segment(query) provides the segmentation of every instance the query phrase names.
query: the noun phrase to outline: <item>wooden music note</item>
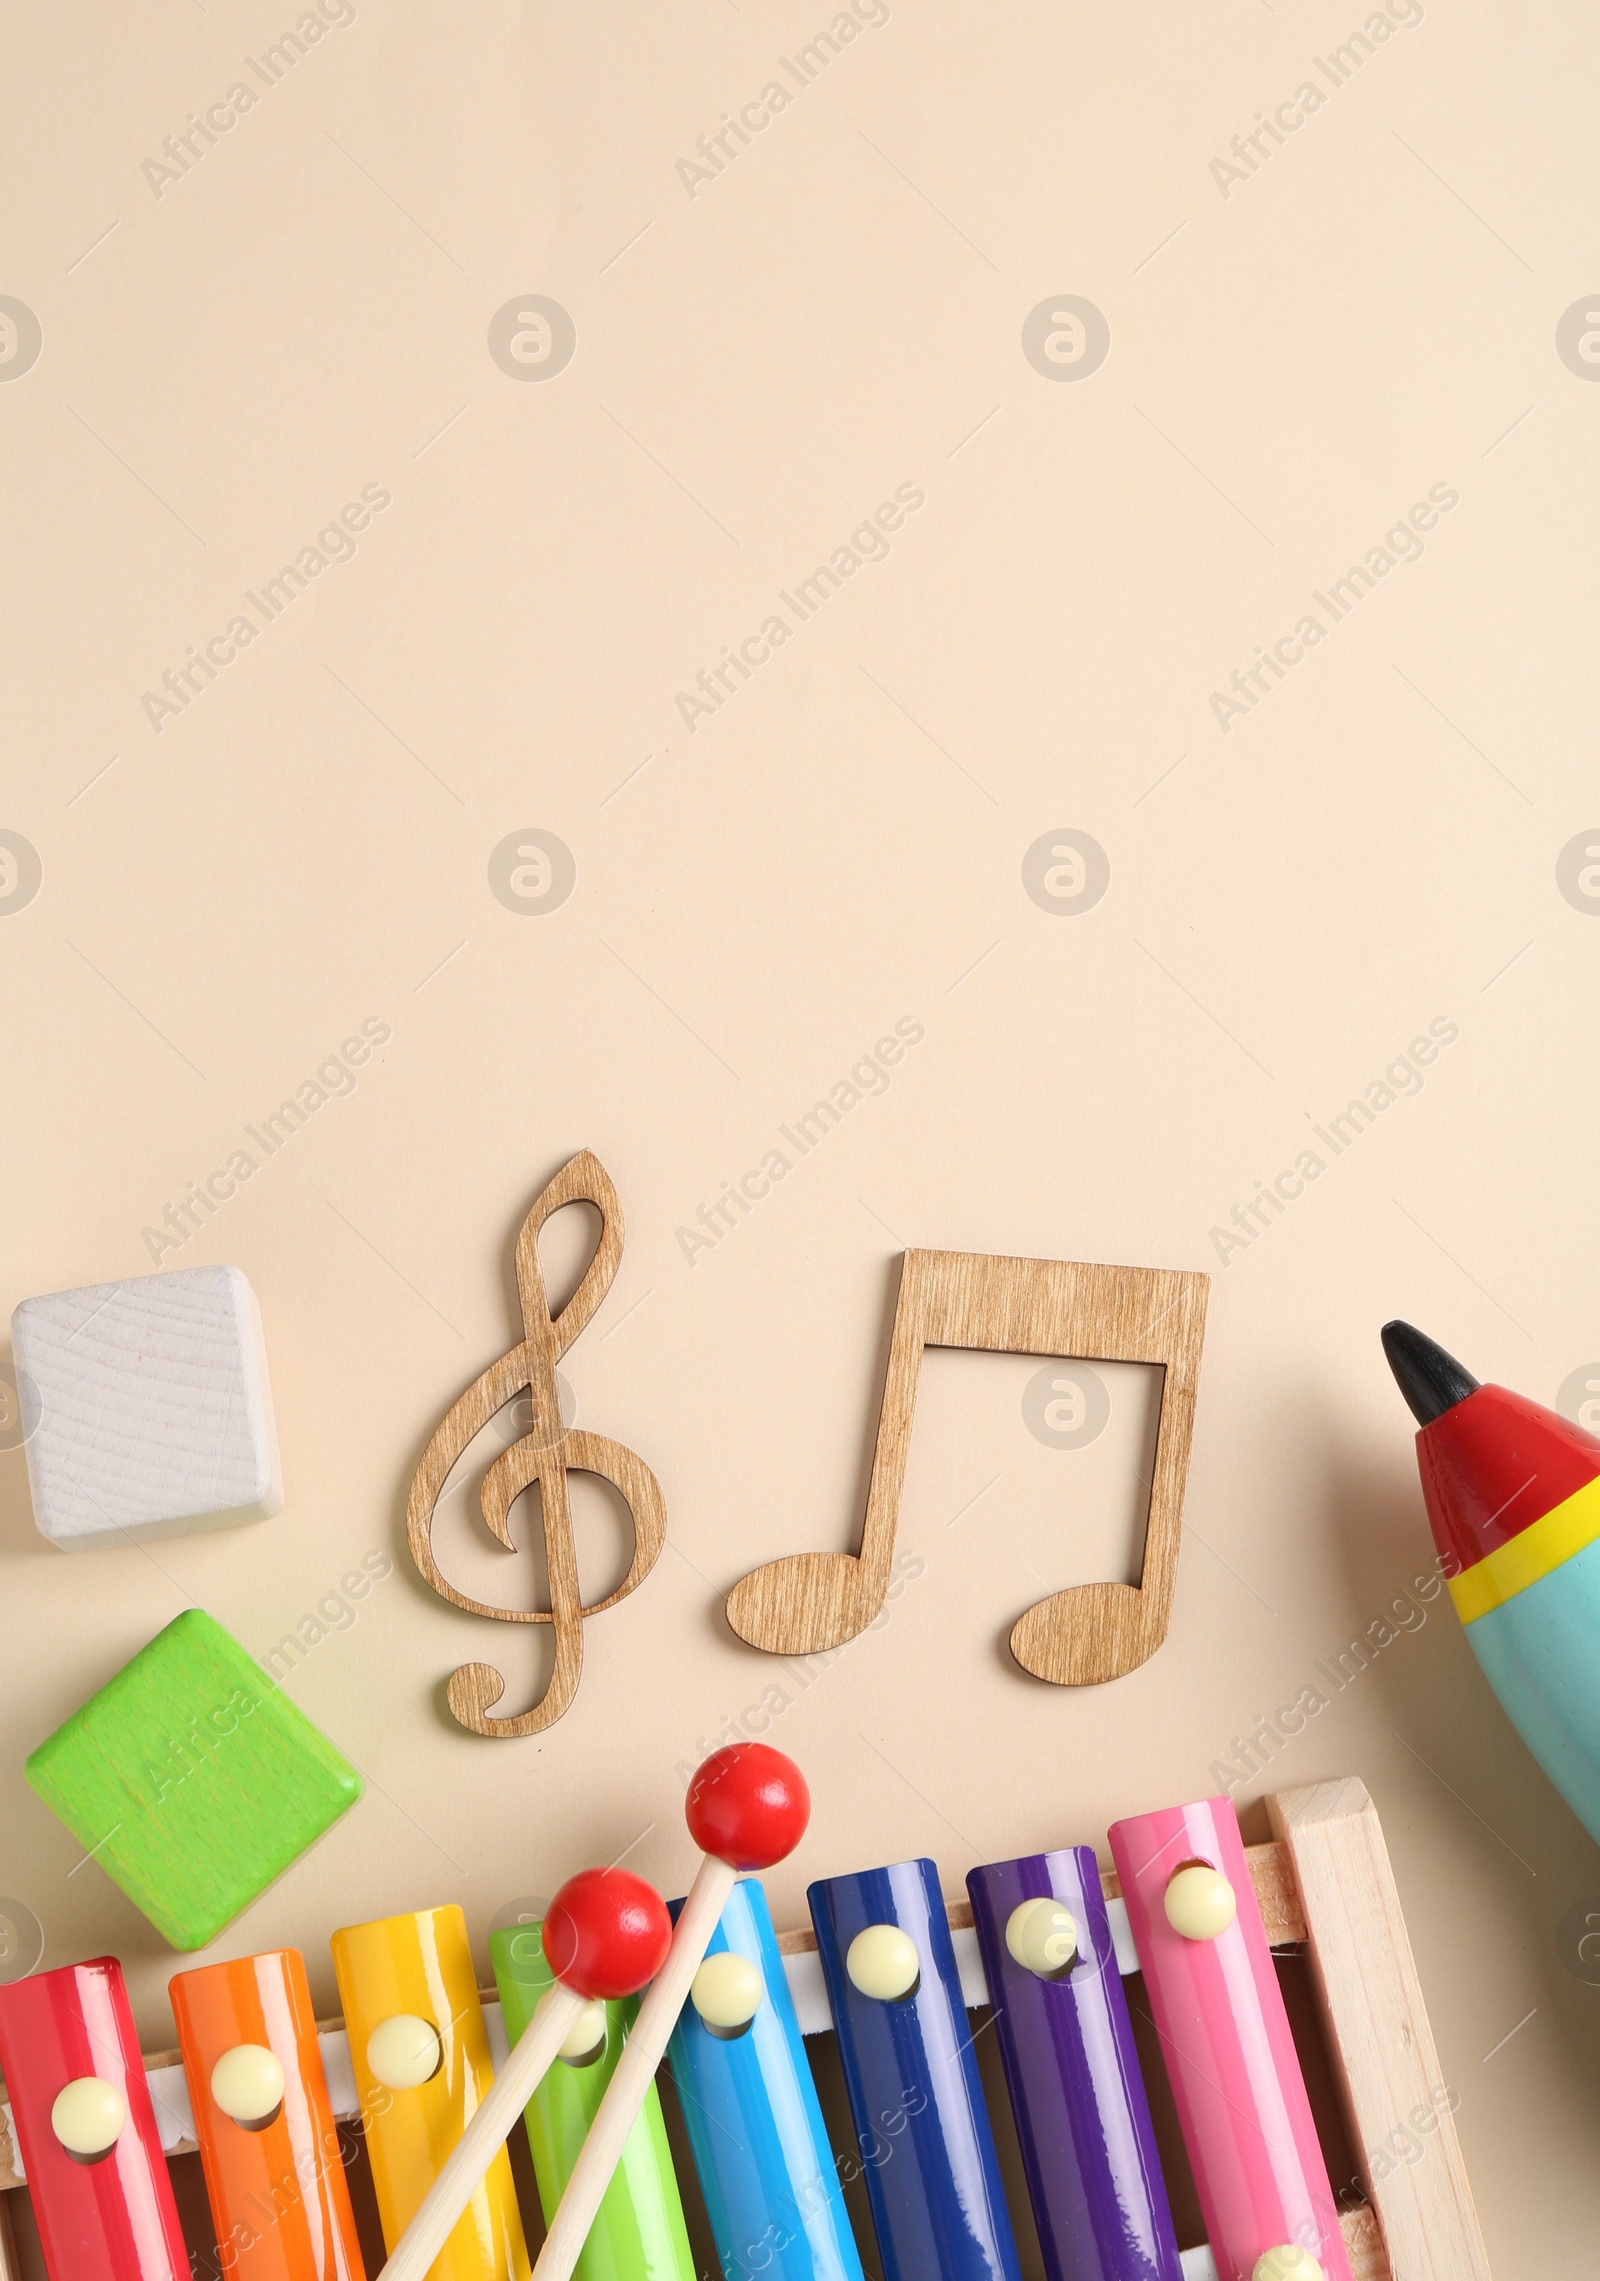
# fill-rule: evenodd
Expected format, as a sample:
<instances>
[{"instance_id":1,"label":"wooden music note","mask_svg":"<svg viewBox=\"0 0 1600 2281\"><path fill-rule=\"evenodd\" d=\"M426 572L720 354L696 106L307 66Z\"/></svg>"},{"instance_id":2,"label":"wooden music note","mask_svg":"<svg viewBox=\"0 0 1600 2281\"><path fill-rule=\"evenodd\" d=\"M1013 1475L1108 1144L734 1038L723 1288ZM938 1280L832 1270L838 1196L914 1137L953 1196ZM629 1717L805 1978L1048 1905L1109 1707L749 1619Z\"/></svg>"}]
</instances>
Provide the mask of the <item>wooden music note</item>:
<instances>
[{"instance_id":1,"label":"wooden music note","mask_svg":"<svg viewBox=\"0 0 1600 2281\"><path fill-rule=\"evenodd\" d=\"M581 1673L584 1619L613 1607L648 1575L665 1540L665 1509L659 1483L635 1453L609 1438L562 1426L556 1378L556 1362L595 1315L615 1275L625 1240L619 1198L599 1159L586 1149L573 1157L539 1194L518 1235L515 1260L525 1339L489 1367L454 1404L429 1441L411 1486L407 1519L410 1550L421 1575L438 1594L460 1608L497 1621L554 1625L555 1666L545 1694L531 1709L512 1718L489 1715L504 1691L504 1677L489 1664L460 1666L448 1681L448 1704L459 1723L482 1736L509 1737L540 1731L562 1716L573 1700ZM488 1469L479 1492L482 1517L502 1546L515 1551L507 1521L515 1497L538 1483L551 1599L551 1609L521 1611L487 1604L462 1594L444 1577L432 1554L431 1533L437 1500L454 1463L489 1419L525 1388L531 1399L534 1430L504 1451ZM595 1604L581 1603L567 1477L572 1469L598 1474L616 1486L633 1515L634 1557L619 1588ZM593 1258L565 1307L552 1319L537 1250L538 1233L551 1214L576 1201L591 1201L602 1215L602 1228Z\"/></svg>"},{"instance_id":2,"label":"wooden music note","mask_svg":"<svg viewBox=\"0 0 1600 2281\"><path fill-rule=\"evenodd\" d=\"M1164 1373L1141 1584L1103 1582L1069 1587L1028 1608L1011 1629L1010 1652L1028 1673L1058 1685L1094 1685L1123 1675L1148 1659L1165 1636L1170 1616L1209 1278L1201 1274L915 1250L905 1252L859 1554L806 1553L774 1560L744 1577L727 1596L727 1620L741 1639L771 1654L803 1655L838 1647L860 1633L884 1606L924 1346L1079 1359L1155 1363Z\"/></svg>"}]
</instances>

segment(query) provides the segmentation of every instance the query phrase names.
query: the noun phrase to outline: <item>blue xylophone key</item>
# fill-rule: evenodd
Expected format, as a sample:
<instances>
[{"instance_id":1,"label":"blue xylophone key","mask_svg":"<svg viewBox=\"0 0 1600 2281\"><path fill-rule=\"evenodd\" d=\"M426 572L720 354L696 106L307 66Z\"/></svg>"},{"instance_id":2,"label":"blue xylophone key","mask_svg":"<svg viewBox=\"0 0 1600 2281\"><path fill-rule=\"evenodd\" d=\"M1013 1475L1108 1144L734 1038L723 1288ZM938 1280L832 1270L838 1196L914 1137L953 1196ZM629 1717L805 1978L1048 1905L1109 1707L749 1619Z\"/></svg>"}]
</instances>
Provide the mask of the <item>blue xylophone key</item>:
<instances>
[{"instance_id":1,"label":"blue xylophone key","mask_svg":"<svg viewBox=\"0 0 1600 2281\"><path fill-rule=\"evenodd\" d=\"M743 1878L733 1890L669 2045L669 2060L725 2281L863 2281L862 2269L761 1883Z\"/></svg>"},{"instance_id":2,"label":"blue xylophone key","mask_svg":"<svg viewBox=\"0 0 1600 2281\"><path fill-rule=\"evenodd\" d=\"M1181 2267L1095 1855L1085 1847L975 1868L966 1879L1048 2281L1181 2281Z\"/></svg>"},{"instance_id":3,"label":"blue xylophone key","mask_svg":"<svg viewBox=\"0 0 1600 2281\"><path fill-rule=\"evenodd\" d=\"M887 2281L1020 2281L1020 2270L981 2088L946 1912L935 1865L925 1859L820 1881L808 1893Z\"/></svg>"}]
</instances>

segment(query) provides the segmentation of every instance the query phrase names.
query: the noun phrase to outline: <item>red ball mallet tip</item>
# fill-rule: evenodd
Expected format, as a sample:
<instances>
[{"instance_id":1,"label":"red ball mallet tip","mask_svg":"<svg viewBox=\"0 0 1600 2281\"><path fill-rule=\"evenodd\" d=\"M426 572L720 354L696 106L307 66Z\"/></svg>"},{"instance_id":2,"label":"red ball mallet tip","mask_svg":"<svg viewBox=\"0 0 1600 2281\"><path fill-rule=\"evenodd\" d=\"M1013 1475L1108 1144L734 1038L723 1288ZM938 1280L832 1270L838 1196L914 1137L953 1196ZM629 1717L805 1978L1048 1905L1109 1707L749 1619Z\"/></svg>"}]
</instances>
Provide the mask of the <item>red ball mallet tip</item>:
<instances>
[{"instance_id":1,"label":"red ball mallet tip","mask_svg":"<svg viewBox=\"0 0 1600 2281\"><path fill-rule=\"evenodd\" d=\"M671 1923L663 1900L650 1884L627 1870L612 1868L583 1870L563 1884L548 1906L541 1932L545 1957L558 1979L584 1999L619 1999L634 1994L657 1974L671 1944Z\"/></svg>"},{"instance_id":2,"label":"red ball mallet tip","mask_svg":"<svg viewBox=\"0 0 1600 2281\"><path fill-rule=\"evenodd\" d=\"M810 1816L810 1793L800 1769L783 1753L758 1741L725 1746L701 1764L690 1783L685 1814L691 1835L702 1851L742 1871L766 1869L792 1852L804 1835Z\"/></svg>"}]
</instances>

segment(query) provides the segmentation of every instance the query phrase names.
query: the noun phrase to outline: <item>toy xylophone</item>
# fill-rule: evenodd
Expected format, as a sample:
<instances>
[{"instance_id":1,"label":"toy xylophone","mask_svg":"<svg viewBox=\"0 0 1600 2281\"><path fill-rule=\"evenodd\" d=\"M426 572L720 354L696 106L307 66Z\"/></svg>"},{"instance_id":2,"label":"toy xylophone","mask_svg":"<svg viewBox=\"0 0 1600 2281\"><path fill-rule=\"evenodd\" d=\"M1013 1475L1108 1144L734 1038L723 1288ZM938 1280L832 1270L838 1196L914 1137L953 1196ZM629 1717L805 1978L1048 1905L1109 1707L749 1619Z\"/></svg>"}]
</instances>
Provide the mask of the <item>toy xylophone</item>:
<instances>
[{"instance_id":1,"label":"toy xylophone","mask_svg":"<svg viewBox=\"0 0 1600 2281\"><path fill-rule=\"evenodd\" d=\"M10 2105L0 2128L0 2186L27 2185L51 2281L176 2281L190 2272L164 2158L199 2147L223 2271L245 2281L365 2281L338 2124L360 2118L391 2269L449 2281L524 2281L533 2269L503 2142L521 2107L550 2238L538 2266L592 2281L692 2281L697 2270L654 2077L654 2042L671 2034L668 2067L724 2281L863 2281L844 2189L861 2177L884 2281L1263 2281L1488 2281L1487 2262L1377 1817L1360 1783L1346 1780L1268 1799L1276 1843L1246 1850L1225 1798L1134 1816L1110 1829L1114 1874L1082 1846L974 1868L965 1902L946 1905L931 1861L823 1878L809 1889L812 1929L776 1936L746 1845L689 1804L707 1858L671 1940L651 1889L615 1870L573 1880L537 1926L490 1935L499 2003L477 1990L461 1910L446 1906L343 1930L332 1943L344 2021L318 2027L298 1954L284 1951L199 1967L171 1982L181 2051L141 2061L117 1963L99 1958L0 1987L0 2061ZM1364 2178L1333 2192L1271 1953L1308 1948L1326 2050ZM1209 2241L1179 2251L1123 1982L1136 1972L1131 2000L1153 2023ZM975 2046L992 2025L1027 2193L1008 2202ZM855 2137L841 2154L831 2142L803 2039L832 2029ZM585 1883L621 1899L631 1973L585 1945ZM770 1863L804 1828L804 1784L783 1836L753 1850ZM758 1744L716 1755L788 1764ZM651 1980L642 2005L615 1991Z\"/></svg>"}]
</instances>

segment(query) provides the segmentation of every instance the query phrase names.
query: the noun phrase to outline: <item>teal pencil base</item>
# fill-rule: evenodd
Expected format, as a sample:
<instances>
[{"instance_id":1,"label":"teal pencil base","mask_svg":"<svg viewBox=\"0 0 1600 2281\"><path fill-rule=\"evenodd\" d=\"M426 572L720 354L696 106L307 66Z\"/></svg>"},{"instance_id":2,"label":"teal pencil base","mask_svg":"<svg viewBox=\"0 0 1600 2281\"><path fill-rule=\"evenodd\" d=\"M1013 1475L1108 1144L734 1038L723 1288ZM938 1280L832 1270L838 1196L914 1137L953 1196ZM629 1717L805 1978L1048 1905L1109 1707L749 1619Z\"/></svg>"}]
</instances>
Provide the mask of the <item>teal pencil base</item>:
<instances>
[{"instance_id":1,"label":"teal pencil base","mask_svg":"<svg viewBox=\"0 0 1600 2281\"><path fill-rule=\"evenodd\" d=\"M1466 1626L1466 1635L1485 1674L1528 1748L1595 1841L1600 1844L1600 1542L1598 1538L1537 1582Z\"/></svg>"}]
</instances>

